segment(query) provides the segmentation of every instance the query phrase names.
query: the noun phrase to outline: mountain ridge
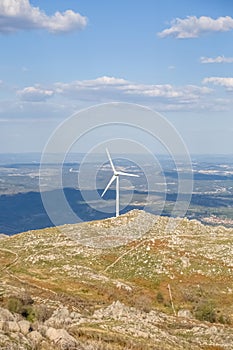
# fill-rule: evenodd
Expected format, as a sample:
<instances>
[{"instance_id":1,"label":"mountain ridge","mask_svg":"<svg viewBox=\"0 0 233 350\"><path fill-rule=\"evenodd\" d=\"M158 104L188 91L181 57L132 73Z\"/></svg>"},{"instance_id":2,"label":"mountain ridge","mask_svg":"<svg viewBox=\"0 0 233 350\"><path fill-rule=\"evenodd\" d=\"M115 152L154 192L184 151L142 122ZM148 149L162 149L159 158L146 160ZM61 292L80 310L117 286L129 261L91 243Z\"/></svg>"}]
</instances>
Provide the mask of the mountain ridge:
<instances>
[{"instance_id":1,"label":"mountain ridge","mask_svg":"<svg viewBox=\"0 0 233 350\"><path fill-rule=\"evenodd\" d=\"M233 230L222 226L211 227L194 220L154 216L139 210L134 210L116 218L30 231L1 239L0 252L1 275L0 286L0 302L1 310L10 310L14 321L0 320L0 345L20 349L27 343L28 349L33 349L33 342L30 334L37 336L37 349L65 348L70 349L162 349L230 349L233 341L233 324L232 257ZM12 331L13 325L5 322L29 321L30 328L22 341L22 331ZM12 343L12 333L16 340ZM0 316L6 312L0 311Z\"/></svg>"}]
</instances>

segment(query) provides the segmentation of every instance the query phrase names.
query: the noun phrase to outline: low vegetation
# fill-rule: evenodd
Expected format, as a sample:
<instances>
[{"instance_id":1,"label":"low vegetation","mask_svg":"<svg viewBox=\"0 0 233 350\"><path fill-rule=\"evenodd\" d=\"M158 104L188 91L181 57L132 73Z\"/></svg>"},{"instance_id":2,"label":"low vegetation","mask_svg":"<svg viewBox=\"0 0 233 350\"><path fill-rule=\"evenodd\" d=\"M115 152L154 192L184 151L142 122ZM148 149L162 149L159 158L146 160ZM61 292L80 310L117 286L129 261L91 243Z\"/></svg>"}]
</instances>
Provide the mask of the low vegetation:
<instances>
[{"instance_id":1,"label":"low vegetation","mask_svg":"<svg viewBox=\"0 0 233 350\"><path fill-rule=\"evenodd\" d=\"M230 349L233 341L233 299L232 278L233 230L218 226L205 226L195 220L190 221L186 219L179 220L153 216L144 212L134 211L119 217L102 221L27 232L0 240L0 308L0 349L11 345L13 349L50 349L65 348L67 342L76 348L93 349L161 349L160 344L164 344L163 350L178 349ZM16 323L25 320L31 325L25 338L15 336L13 348L11 332L3 331L14 325L3 326L7 320L1 320L1 310L9 310ZM64 330L58 341L50 335L49 327L58 330ZM36 348L29 334L36 336L34 332L39 333ZM98 236L102 240L96 244ZM137 220L140 214L140 226Z\"/></svg>"}]
</instances>

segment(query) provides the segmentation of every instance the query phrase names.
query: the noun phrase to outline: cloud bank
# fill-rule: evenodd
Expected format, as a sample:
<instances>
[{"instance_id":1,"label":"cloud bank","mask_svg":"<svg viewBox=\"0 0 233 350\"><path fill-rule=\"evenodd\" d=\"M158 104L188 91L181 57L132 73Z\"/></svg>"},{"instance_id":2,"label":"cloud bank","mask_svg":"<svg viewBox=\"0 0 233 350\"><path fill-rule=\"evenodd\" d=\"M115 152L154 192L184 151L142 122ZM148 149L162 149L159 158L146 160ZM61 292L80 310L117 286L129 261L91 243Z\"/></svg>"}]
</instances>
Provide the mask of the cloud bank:
<instances>
[{"instance_id":1,"label":"cloud bank","mask_svg":"<svg viewBox=\"0 0 233 350\"><path fill-rule=\"evenodd\" d=\"M208 57L202 57L201 56L200 61L202 64L217 63L233 63L233 57L226 57L222 56L218 56L214 58Z\"/></svg>"},{"instance_id":2,"label":"cloud bank","mask_svg":"<svg viewBox=\"0 0 233 350\"><path fill-rule=\"evenodd\" d=\"M39 102L46 101L46 100L54 95L54 91L53 90L45 89L38 87L27 87L23 89L18 91L17 94L20 98L21 100L31 102Z\"/></svg>"},{"instance_id":3,"label":"cloud bank","mask_svg":"<svg viewBox=\"0 0 233 350\"><path fill-rule=\"evenodd\" d=\"M83 28L87 25L87 18L71 10L68 10L63 13L57 12L51 16L46 15L46 13L41 10L37 7L33 7L29 2L29 0L0 0L0 33L9 33L18 31L23 30L44 29L52 33L61 33L84 29Z\"/></svg>"},{"instance_id":4,"label":"cloud bank","mask_svg":"<svg viewBox=\"0 0 233 350\"><path fill-rule=\"evenodd\" d=\"M68 83L60 82L55 83L47 87L42 87L38 85L33 86L29 86L17 91L17 95L21 101L26 103L31 102L35 103L44 101L45 102L52 97L56 100L69 102L70 104L83 102L88 104L115 101L121 101L153 105L162 110L173 110L188 109L200 107L205 96L212 93L212 89L202 86L189 85L183 86L174 86L170 84L142 84L133 82L120 78L104 76L93 80L73 81Z\"/></svg>"},{"instance_id":5,"label":"cloud bank","mask_svg":"<svg viewBox=\"0 0 233 350\"><path fill-rule=\"evenodd\" d=\"M224 87L228 90L232 91L233 89L233 77L208 77L204 79L203 80L203 84L206 84L211 83L215 85L218 85Z\"/></svg>"},{"instance_id":6,"label":"cloud bank","mask_svg":"<svg viewBox=\"0 0 233 350\"><path fill-rule=\"evenodd\" d=\"M214 19L210 17L204 16L199 17L193 16L189 16L184 19L177 18L171 22L171 27L164 30L157 35L162 38L170 36L180 39L189 38L195 38L199 37L203 34L213 32L225 32L229 31L233 29L233 18L229 16L221 17Z\"/></svg>"}]
</instances>

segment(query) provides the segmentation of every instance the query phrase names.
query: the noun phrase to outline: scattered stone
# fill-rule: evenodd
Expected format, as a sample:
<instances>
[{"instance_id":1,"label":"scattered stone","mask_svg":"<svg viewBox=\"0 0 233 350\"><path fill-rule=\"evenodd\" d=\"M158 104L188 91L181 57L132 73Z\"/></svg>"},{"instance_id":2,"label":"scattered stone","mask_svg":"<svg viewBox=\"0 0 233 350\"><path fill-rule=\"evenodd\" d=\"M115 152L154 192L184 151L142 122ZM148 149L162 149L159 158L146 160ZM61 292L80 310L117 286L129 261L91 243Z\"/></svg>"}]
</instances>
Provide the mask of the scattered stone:
<instances>
[{"instance_id":1,"label":"scattered stone","mask_svg":"<svg viewBox=\"0 0 233 350\"><path fill-rule=\"evenodd\" d=\"M19 328L20 328L20 332L25 335L29 333L30 327L30 322L26 320L22 320L18 322Z\"/></svg>"},{"instance_id":2,"label":"scattered stone","mask_svg":"<svg viewBox=\"0 0 233 350\"><path fill-rule=\"evenodd\" d=\"M17 322L15 321L9 321L5 322L5 324L4 329L8 332L20 332L20 328Z\"/></svg>"},{"instance_id":3,"label":"scattered stone","mask_svg":"<svg viewBox=\"0 0 233 350\"><path fill-rule=\"evenodd\" d=\"M46 334L47 338L55 344L59 346L61 350L78 349L77 346L76 348L77 343L74 337L73 337L64 329L56 329L51 327L47 330Z\"/></svg>"},{"instance_id":4,"label":"scattered stone","mask_svg":"<svg viewBox=\"0 0 233 350\"><path fill-rule=\"evenodd\" d=\"M82 318L82 315L79 313L75 312L71 312L70 315L71 318L76 321Z\"/></svg>"},{"instance_id":5,"label":"scattered stone","mask_svg":"<svg viewBox=\"0 0 233 350\"><path fill-rule=\"evenodd\" d=\"M70 316L70 314L68 308L64 307L62 308L56 309L52 315L45 323L47 326L57 328L62 327L66 325L68 325L72 323L72 319Z\"/></svg>"},{"instance_id":6,"label":"scattered stone","mask_svg":"<svg viewBox=\"0 0 233 350\"><path fill-rule=\"evenodd\" d=\"M43 338L41 334L37 331L33 331L29 333L27 337L31 342L34 346L39 344L42 340Z\"/></svg>"},{"instance_id":7,"label":"scattered stone","mask_svg":"<svg viewBox=\"0 0 233 350\"><path fill-rule=\"evenodd\" d=\"M0 291L2 305L7 305L7 300L11 296L22 299L24 306L33 303L32 309L44 305L48 311L31 324L22 318L22 313L13 313L0 307L0 350L7 350L67 350L91 350L112 348L120 350L141 347L148 349L179 350L196 350L217 348L227 350L232 350L233 339L232 289L231 282L233 262L232 258L233 250L232 246L233 230L215 228L208 226L204 227L200 223L183 219L179 221L171 218L159 217L155 220L147 214L142 214L137 218L138 213L134 211L124 216L91 223L84 223L64 226L63 233L44 231L30 231L30 240L27 233L6 240L2 240L4 247L18 252L19 259L17 268L21 266L31 273L42 267L44 272L47 268L45 261L52 260L46 273L50 274L52 284L48 279L48 289L42 287L46 283L39 282L36 289L29 287L27 291L27 279L21 288L19 281L11 279L6 272L14 274L17 269L8 266L8 271L3 271L6 281L1 282ZM227 315L232 324L215 324L194 319L190 310L194 310L207 290L207 301L213 294L217 322ZM162 283L169 278L176 278L171 284L176 309L185 308L178 311L178 317L155 310L155 305L162 310L164 305L170 306L167 291L161 287L161 304L156 296L158 291L154 281L161 279ZM81 245L79 238L86 236L91 244L90 233L102 244L98 234L103 232L103 238L107 242L104 250L93 243L89 246ZM147 312L137 304L137 298L141 295L152 299L152 306ZM67 284L67 292L61 293L55 288L57 276ZM221 303L226 306L220 298L227 297L228 309L221 309L218 304L217 292ZM63 234L70 228L71 238L77 238L76 242ZM174 222L174 230L168 230L168 222ZM218 288L212 293L215 283L214 278L218 279ZM119 248L115 249L112 240L117 243L122 243ZM33 284L37 284L39 277L35 274ZM32 292L33 302L27 296L27 292ZM78 284L69 284L70 278ZM109 300L116 300L111 304L106 306ZM135 307L123 304L123 300ZM43 264L34 266L30 271L31 264ZM27 248L31 257L26 257ZM183 295L183 302L178 298ZM23 273L19 278L25 278ZM109 268L104 270L107 263Z\"/></svg>"},{"instance_id":8,"label":"scattered stone","mask_svg":"<svg viewBox=\"0 0 233 350\"><path fill-rule=\"evenodd\" d=\"M121 290L126 290L128 292L132 292L132 288L126 284L119 281L116 282L116 287Z\"/></svg>"},{"instance_id":9,"label":"scattered stone","mask_svg":"<svg viewBox=\"0 0 233 350\"><path fill-rule=\"evenodd\" d=\"M178 311L178 317L189 318L187 319L192 319L193 317L192 312L191 314L190 310L182 309Z\"/></svg>"},{"instance_id":10,"label":"scattered stone","mask_svg":"<svg viewBox=\"0 0 233 350\"><path fill-rule=\"evenodd\" d=\"M188 257L186 256L182 256L181 259L183 266L183 268L188 268L190 265L190 261Z\"/></svg>"},{"instance_id":11,"label":"scattered stone","mask_svg":"<svg viewBox=\"0 0 233 350\"><path fill-rule=\"evenodd\" d=\"M214 335L218 333L218 330L216 326L212 326L206 330L206 333L212 335Z\"/></svg>"},{"instance_id":12,"label":"scattered stone","mask_svg":"<svg viewBox=\"0 0 233 350\"><path fill-rule=\"evenodd\" d=\"M12 313L8 310L0 307L0 321L14 321L15 319Z\"/></svg>"},{"instance_id":13,"label":"scattered stone","mask_svg":"<svg viewBox=\"0 0 233 350\"><path fill-rule=\"evenodd\" d=\"M56 318L60 318L64 319L68 317L69 317L69 311L67 307L65 307L55 310L52 316L52 317Z\"/></svg>"}]
</instances>

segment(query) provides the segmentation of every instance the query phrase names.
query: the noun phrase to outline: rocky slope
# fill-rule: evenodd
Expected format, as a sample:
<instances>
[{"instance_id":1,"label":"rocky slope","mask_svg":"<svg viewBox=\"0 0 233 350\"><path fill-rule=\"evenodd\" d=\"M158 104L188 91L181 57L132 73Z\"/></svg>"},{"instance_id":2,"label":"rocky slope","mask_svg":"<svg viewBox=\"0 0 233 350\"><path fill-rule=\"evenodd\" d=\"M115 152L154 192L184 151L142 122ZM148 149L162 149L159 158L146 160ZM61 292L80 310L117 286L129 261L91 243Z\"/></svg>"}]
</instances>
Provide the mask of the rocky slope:
<instances>
[{"instance_id":1,"label":"rocky slope","mask_svg":"<svg viewBox=\"0 0 233 350\"><path fill-rule=\"evenodd\" d=\"M222 227L205 226L196 221L157 217L141 211L133 211L117 218L28 232L10 237L2 237L0 243L0 349L110 349L196 349L211 350L232 349L233 339L233 281L232 277L233 267L233 230Z\"/></svg>"}]
</instances>

